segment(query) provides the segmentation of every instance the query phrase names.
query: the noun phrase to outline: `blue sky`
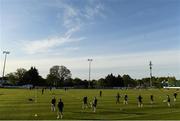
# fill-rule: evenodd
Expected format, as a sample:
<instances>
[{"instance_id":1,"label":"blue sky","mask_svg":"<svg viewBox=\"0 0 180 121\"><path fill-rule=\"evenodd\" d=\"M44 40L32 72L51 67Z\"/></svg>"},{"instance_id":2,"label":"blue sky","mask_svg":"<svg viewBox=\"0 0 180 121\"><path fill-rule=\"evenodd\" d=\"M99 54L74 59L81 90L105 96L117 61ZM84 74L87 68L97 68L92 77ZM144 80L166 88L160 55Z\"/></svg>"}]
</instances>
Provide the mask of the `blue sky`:
<instances>
[{"instance_id":1,"label":"blue sky","mask_svg":"<svg viewBox=\"0 0 180 121\"><path fill-rule=\"evenodd\" d=\"M104 76L110 73L119 74L129 74L134 78L140 78L149 76L148 64L150 60L153 62L153 74L156 76L175 76L180 79L180 0L0 0L0 44L1 50L8 50L12 53L8 57L6 73L12 72L21 67L28 69L32 66L36 66L39 70L40 74L44 77L48 74L49 68L55 65L65 65L72 71L73 77L79 77L84 79L88 79L88 65L87 58L93 58L92 69L92 78L96 79ZM3 56L1 53L1 69L3 64Z\"/></svg>"}]
</instances>

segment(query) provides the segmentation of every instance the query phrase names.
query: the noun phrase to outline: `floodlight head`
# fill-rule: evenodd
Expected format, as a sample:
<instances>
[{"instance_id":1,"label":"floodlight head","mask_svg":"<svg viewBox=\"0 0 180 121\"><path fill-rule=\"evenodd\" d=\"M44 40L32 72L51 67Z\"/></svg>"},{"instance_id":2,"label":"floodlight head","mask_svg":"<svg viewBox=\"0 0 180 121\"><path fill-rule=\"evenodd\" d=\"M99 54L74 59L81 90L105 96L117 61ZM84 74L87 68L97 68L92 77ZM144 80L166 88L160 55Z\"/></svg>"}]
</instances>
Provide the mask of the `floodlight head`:
<instances>
[{"instance_id":1,"label":"floodlight head","mask_svg":"<svg viewBox=\"0 0 180 121\"><path fill-rule=\"evenodd\" d=\"M93 59L88 59L88 61L93 61Z\"/></svg>"},{"instance_id":2,"label":"floodlight head","mask_svg":"<svg viewBox=\"0 0 180 121\"><path fill-rule=\"evenodd\" d=\"M8 51L3 51L3 54L10 54L10 52Z\"/></svg>"},{"instance_id":3,"label":"floodlight head","mask_svg":"<svg viewBox=\"0 0 180 121\"><path fill-rule=\"evenodd\" d=\"M150 61L149 65L152 66L152 62Z\"/></svg>"}]
</instances>

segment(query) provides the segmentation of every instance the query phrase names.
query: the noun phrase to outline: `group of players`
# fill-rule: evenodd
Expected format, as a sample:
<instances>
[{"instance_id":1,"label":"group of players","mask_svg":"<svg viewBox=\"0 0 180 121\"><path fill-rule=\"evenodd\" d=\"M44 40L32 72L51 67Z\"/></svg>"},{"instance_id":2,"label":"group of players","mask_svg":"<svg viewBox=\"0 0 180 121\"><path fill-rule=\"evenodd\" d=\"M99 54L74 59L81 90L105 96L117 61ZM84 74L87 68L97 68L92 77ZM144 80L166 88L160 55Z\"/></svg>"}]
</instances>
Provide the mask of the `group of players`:
<instances>
[{"instance_id":1,"label":"group of players","mask_svg":"<svg viewBox=\"0 0 180 121\"><path fill-rule=\"evenodd\" d=\"M58 110L57 115L57 119L61 118L62 120L63 116L63 112L64 104L61 98L60 98L58 103L57 104ZM51 101L51 111L54 112L56 111L56 99L54 96L53 99Z\"/></svg>"},{"instance_id":2,"label":"group of players","mask_svg":"<svg viewBox=\"0 0 180 121\"><path fill-rule=\"evenodd\" d=\"M92 108L92 109L94 113L96 112L97 102L98 101L96 97L94 97L93 101L89 103L88 102L88 97L86 96L84 96L82 100L82 109L85 110L87 108ZM63 116L63 112L64 104L61 98L60 99L58 103L57 102L58 111L57 115L57 119L61 118L62 120ZM54 96L51 101L51 108L52 112L55 112L56 110L56 99ZM138 102L138 107L141 108L143 107L143 98L140 94L137 98ZM162 102L167 102L168 107L171 107L171 100L169 95L167 95L167 99ZM116 99L116 104L119 104L120 103L120 99L122 96L118 93L117 92ZM123 104L127 105L128 103L128 95L126 94L125 93L124 98ZM150 95L150 103L153 104L154 104L154 96L152 95ZM177 98L177 92L175 92L173 96L174 96L174 102L176 102ZM102 91L100 91L99 94L100 97L102 97Z\"/></svg>"}]
</instances>

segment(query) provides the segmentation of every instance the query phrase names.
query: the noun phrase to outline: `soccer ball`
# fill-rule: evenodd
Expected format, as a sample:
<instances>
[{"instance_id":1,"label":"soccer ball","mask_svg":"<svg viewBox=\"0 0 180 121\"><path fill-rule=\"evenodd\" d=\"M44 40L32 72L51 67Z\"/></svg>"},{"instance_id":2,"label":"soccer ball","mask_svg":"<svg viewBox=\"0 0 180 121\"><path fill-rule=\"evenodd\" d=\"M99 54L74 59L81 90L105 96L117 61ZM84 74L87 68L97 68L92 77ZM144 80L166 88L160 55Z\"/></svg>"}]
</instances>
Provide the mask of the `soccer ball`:
<instances>
[{"instance_id":1,"label":"soccer ball","mask_svg":"<svg viewBox=\"0 0 180 121\"><path fill-rule=\"evenodd\" d=\"M39 115L36 114L33 116L37 117Z\"/></svg>"}]
</instances>

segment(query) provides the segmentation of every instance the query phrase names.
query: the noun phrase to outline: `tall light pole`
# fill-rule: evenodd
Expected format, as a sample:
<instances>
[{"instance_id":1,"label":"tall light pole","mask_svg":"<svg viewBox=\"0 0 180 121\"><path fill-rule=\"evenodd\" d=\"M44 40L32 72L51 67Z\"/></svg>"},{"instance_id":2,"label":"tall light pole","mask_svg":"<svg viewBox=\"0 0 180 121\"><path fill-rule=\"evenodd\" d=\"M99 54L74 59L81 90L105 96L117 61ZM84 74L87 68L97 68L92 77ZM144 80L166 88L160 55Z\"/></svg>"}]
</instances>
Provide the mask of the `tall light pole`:
<instances>
[{"instance_id":1,"label":"tall light pole","mask_svg":"<svg viewBox=\"0 0 180 121\"><path fill-rule=\"evenodd\" d=\"M92 63L93 59L88 59L89 65L89 88L90 86L91 74L91 61Z\"/></svg>"},{"instance_id":2,"label":"tall light pole","mask_svg":"<svg viewBox=\"0 0 180 121\"><path fill-rule=\"evenodd\" d=\"M9 51L3 51L3 54L5 54L4 65L3 67L2 80L4 79L5 68L6 64L7 54L11 54L10 53Z\"/></svg>"},{"instance_id":3,"label":"tall light pole","mask_svg":"<svg viewBox=\"0 0 180 121\"><path fill-rule=\"evenodd\" d=\"M150 87L152 87L152 64L151 60L149 64L150 70Z\"/></svg>"}]
</instances>

